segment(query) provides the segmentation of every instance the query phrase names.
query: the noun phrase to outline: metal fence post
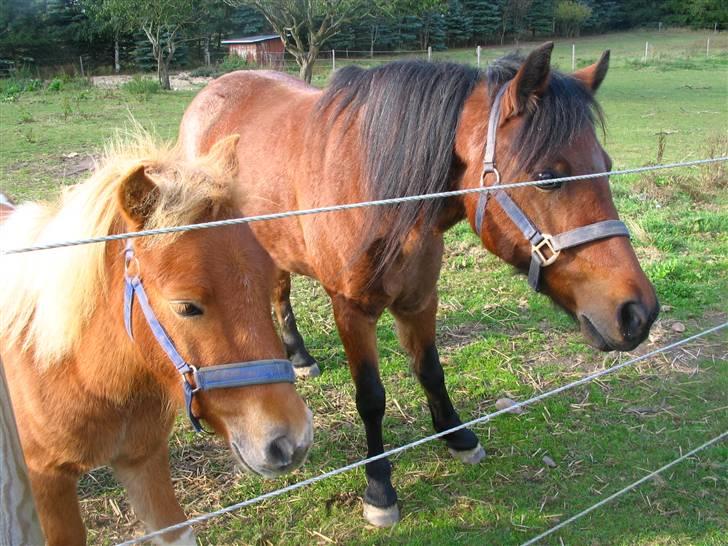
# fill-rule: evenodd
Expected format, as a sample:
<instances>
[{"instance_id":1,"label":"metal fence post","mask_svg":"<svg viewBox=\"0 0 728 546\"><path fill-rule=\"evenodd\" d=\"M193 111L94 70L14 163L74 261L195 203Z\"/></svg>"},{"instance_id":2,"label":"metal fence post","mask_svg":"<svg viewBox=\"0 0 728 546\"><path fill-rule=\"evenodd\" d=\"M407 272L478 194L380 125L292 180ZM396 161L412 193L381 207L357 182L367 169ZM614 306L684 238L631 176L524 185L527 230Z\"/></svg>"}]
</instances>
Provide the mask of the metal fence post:
<instances>
[{"instance_id":1,"label":"metal fence post","mask_svg":"<svg viewBox=\"0 0 728 546\"><path fill-rule=\"evenodd\" d=\"M5 379L4 369L0 359L0 546L16 546L41 545L45 543L37 515L16 426Z\"/></svg>"}]
</instances>

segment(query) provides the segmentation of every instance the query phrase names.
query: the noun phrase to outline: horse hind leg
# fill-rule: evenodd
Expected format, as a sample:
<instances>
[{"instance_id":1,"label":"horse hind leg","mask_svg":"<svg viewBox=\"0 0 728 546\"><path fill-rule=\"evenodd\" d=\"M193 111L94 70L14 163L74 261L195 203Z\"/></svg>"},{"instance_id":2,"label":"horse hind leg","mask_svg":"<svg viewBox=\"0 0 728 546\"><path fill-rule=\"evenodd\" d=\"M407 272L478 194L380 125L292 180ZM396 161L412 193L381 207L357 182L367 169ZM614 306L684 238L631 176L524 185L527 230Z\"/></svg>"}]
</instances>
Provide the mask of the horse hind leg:
<instances>
[{"instance_id":1,"label":"horse hind leg","mask_svg":"<svg viewBox=\"0 0 728 546\"><path fill-rule=\"evenodd\" d=\"M125 488L135 513L144 523L149 532L185 521L186 517L176 498L171 479L169 467L168 447L164 442L149 456L142 459L119 459L112 462L112 467L117 477ZM190 527L180 530L169 532L153 540L157 545L193 546L197 544L195 535Z\"/></svg>"},{"instance_id":2,"label":"horse hind leg","mask_svg":"<svg viewBox=\"0 0 728 546\"><path fill-rule=\"evenodd\" d=\"M273 306L280 328L280 334L288 357L293 364L295 373L299 377L316 377L320 375L320 370L317 363L307 350L302 337L298 330L295 317L290 300L291 277L289 272L279 270L273 293Z\"/></svg>"},{"instance_id":3,"label":"horse hind leg","mask_svg":"<svg viewBox=\"0 0 728 546\"><path fill-rule=\"evenodd\" d=\"M439 432L458 426L462 422L453 406L446 388L443 372L435 342L435 322L437 306L437 294L433 293L428 304L422 310L414 312L404 309L398 309L396 305L392 306L391 311L395 318L398 336L402 345L412 357L412 369L426 394L434 428ZM485 452L475 434L466 427L443 437L452 456L467 464L476 464L485 457Z\"/></svg>"}]
</instances>

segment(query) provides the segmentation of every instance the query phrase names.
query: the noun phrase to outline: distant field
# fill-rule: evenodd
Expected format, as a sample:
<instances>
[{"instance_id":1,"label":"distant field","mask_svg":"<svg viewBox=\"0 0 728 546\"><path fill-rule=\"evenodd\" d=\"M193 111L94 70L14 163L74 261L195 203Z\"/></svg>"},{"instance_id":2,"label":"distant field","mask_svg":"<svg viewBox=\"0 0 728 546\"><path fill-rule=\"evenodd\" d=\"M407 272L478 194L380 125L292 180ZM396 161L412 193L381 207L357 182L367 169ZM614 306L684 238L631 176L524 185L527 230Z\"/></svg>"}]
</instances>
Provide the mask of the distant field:
<instances>
[{"instance_id":1,"label":"distant field","mask_svg":"<svg viewBox=\"0 0 728 546\"><path fill-rule=\"evenodd\" d=\"M372 530L360 519L363 472L349 473L215 521L199 529L202 544L518 544L728 429L728 337L723 333L533 407L522 416L504 416L476 429L490 457L478 466L466 468L450 459L443 444L429 444L395 458L394 482L402 502L403 521L392 530ZM520 400L631 356L598 353L584 345L572 322L501 263L484 252L467 225L459 224L449 234L441 285L439 342L451 395L465 420L493 410L494 401L504 395ZM598 96L607 116L606 147L618 168L728 154L728 35L681 31L617 34L576 39L578 66L593 62L604 49L612 50L612 67ZM630 227L641 262L657 288L664 310L644 351L728 320L728 169L714 166L616 178L611 182L619 211ZM89 156L97 155L108 138L134 118L164 138L175 138L179 121L194 92L132 94L123 90L98 90L70 80L61 89L24 92L0 103L0 188L19 200L46 198L85 176ZM225 447L210 438L193 436L181 420L172 440L172 467L179 496L189 516L214 509L357 460L365 455L364 431L356 414L350 380L324 291L301 277L295 282L294 303L303 333L323 370L322 377L299 387L315 413L316 443L308 463L292 476L269 482L236 474ZM637 545L716 545L728 544L728 446L724 443L687 460L658 479L557 533L547 544ZM379 327L382 376L388 395L385 440L390 448L431 433L429 413L386 315ZM80 488L90 541L107 545L141 530L111 474L104 468L83 479ZM561 69L571 69L571 41L557 41L554 57ZM435 53L435 58L475 63L472 49ZM483 63L506 50L483 49ZM314 83L321 85L329 71L322 63ZM654 47L646 64L641 61L646 40ZM548 453L558 467L546 468L541 460ZM705 59L705 39L711 37L711 58ZM672 330L678 322L687 328L682 335Z\"/></svg>"}]
</instances>

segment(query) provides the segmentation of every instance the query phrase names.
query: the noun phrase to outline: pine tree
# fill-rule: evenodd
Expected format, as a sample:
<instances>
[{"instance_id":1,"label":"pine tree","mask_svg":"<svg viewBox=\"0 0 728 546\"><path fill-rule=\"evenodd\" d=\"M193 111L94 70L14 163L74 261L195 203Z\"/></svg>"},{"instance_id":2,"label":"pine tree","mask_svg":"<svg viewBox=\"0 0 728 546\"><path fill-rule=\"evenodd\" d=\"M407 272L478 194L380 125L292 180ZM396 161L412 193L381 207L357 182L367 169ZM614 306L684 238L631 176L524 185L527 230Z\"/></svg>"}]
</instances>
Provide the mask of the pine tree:
<instances>
[{"instance_id":1,"label":"pine tree","mask_svg":"<svg viewBox=\"0 0 728 546\"><path fill-rule=\"evenodd\" d=\"M501 7L500 2L489 0L463 0L462 3L464 12L471 22L471 35L470 42L475 45L482 44L495 41L497 36L501 21Z\"/></svg>"},{"instance_id":2,"label":"pine tree","mask_svg":"<svg viewBox=\"0 0 728 546\"><path fill-rule=\"evenodd\" d=\"M471 41L472 33L472 21L471 16L467 15L460 0L449 0L448 5L448 10L445 18L447 30L447 41L450 46L462 46L467 44Z\"/></svg>"}]
</instances>

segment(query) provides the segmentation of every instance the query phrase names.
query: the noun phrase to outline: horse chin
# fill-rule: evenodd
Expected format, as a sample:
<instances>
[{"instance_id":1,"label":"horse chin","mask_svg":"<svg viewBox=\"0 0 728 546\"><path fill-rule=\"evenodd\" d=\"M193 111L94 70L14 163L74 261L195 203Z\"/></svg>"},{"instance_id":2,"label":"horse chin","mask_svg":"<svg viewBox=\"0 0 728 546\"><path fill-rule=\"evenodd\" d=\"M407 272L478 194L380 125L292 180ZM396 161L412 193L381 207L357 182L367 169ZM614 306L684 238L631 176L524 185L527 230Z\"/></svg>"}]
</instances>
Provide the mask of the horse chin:
<instances>
[{"instance_id":1,"label":"horse chin","mask_svg":"<svg viewBox=\"0 0 728 546\"><path fill-rule=\"evenodd\" d=\"M643 340L639 339L618 341L609 338L606 334L602 333L592 320L586 314L579 314L578 319L581 331L588 344L601 351L607 352L616 350L621 351L630 351L637 347Z\"/></svg>"}]
</instances>

